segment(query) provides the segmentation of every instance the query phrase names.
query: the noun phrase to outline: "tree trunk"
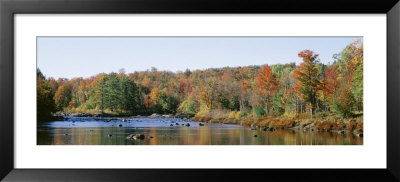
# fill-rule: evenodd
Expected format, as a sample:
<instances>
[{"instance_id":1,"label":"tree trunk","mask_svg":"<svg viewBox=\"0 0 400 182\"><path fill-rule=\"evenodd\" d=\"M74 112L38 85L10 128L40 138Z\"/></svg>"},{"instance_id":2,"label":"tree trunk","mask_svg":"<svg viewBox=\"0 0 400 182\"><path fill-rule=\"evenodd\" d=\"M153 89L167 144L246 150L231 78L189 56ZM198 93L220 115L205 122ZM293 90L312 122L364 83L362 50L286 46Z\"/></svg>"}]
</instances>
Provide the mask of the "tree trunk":
<instances>
[{"instance_id":1,"label":"tree trunk","mask_svg":"<svg viewBox=\"0 0 400 182\"><path fill-rule=\"evenodd\" d=\"M303 105L304 104L300 103L300 113L304 112L303 111Z\"/></svg>"},{"instance_id":2,"label":"tree trunk","mask_svg":"<svg viewBox=\"0 0 400 182\"><path fill-rule=\"evenodd\" d=\"M267 96L266 100L266 104L265 109L267 116L269 115L269 110L268 106L269 102L269 98Z\"/></svg>"}]
</instances>

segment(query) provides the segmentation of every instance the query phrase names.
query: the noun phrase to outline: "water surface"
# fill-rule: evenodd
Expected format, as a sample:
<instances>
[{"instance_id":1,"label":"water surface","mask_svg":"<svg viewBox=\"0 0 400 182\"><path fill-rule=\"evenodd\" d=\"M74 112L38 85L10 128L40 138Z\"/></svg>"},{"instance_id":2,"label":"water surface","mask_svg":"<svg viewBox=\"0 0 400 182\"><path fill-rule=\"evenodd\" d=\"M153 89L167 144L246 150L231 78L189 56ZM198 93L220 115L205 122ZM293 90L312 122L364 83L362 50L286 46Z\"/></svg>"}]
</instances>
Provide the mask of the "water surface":
<instances>
[{"instance_id":1,"label":"water surface","mask_svg":"<svg viewBox=\"0 0 400 182\"><path fill-rule=\"evenodd\" d=\"M37 132L37 144L40 145L363 145L363 137L354 136L351 134L340 134L333 132L309 132L286 130L278 130L271 132L252 130L248 127L232 124L220 124L216 123L199 126L199 122L195 122L176 118L151 118L147 117L117 118L72 117L67 117L67 121L58 121L38 123ZM142 140L137 140L125 139L129 134L143 134L147 137ZM189 122L189 127L183 126ZM122 123L122 127L117 126ZM125 123L121 120L127 120ZM151 136L154 138L147 138Z\"/></svg>"}]
</instances>

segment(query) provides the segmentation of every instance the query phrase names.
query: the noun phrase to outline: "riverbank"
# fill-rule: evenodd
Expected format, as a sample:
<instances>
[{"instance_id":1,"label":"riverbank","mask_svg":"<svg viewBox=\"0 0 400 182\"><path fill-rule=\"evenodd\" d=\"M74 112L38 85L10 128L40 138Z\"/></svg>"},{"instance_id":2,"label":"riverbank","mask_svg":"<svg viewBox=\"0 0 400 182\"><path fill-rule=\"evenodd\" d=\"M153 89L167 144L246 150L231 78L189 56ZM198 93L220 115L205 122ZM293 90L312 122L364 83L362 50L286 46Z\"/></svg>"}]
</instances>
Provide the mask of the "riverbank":
<instances>
[{"instance_id":1,"label":"riverbank","mask_svg":"<svg viewBox=\"0 0 400 182\"><path fill-rule=\"evenodd\" d=\"M262 117L257 119L247 118L237 118L229 117L225 118L205 116L205 117L196 116L190 119L194 121L205 122L220 123L246 125L250 127L254 130L272 131L277 130L301 130L305 131L328 132L336 132L341 134L345 134L350 133L362 137L363 135L363 117L362 115L352 118L346 119L342 119L339 117L334 115L330 115L330 116L310 118L302 116L300 116L297 118L291 118L282 116L276 117Z\"/></svg>"}]
</instances>

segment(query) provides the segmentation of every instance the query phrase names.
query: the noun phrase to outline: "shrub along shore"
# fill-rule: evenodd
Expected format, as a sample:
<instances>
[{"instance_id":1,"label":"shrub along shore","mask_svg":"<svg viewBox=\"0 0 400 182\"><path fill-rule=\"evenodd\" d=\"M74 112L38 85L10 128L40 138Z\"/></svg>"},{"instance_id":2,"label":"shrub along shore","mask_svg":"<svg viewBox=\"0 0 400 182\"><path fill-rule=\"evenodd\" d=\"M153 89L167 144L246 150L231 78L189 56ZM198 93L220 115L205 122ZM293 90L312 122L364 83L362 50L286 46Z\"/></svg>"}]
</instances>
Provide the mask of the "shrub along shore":
<instances>
[{"instance_id":1,"label":"shrub along shore","mask_svg":"<svg viewBox=\"0 0 400 182\"><path fill-rule=\"evenodd\" d=\"M272 116L268 117L262 117L257 119L247 118L222 117L200 116L196 116L190 119L195 121L215 123L238 124L251 127L251 129L255 130L270 131L287 129L308 131L325 132L336 132L342 134L351 133L357 136L363 137L363 115L348 119L343 119L334 115L325 117L325 118L323 117L308 118L306 117L293 118L285 117L276 117Z\"/></svg>"}]
</instances>

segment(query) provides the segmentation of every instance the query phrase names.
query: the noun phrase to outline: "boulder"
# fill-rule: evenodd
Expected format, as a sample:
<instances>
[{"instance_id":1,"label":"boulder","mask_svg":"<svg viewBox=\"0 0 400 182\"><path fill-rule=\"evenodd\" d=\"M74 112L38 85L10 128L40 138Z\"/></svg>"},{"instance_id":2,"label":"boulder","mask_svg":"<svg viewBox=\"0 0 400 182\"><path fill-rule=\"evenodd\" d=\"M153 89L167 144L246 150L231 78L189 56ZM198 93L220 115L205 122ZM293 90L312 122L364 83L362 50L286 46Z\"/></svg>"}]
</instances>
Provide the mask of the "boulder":
<instances>
[{"instance_id":1,"label":"boulder","mask_svg":"<svg viewBox=\"0 0 400 182\"><path fill-rule=\"evenodd\" d=\"M179 125L179 123L175 123L175 125Z\"/></svg>"},{"instance_id":2,"label":"boulder","mask_svg":"<svg viewBox=\"0 0 400 182\"><path fill-rule=\"evenodd\" d=\"M127 136L126 139L133 139L134 134L131 134Z\"/></svg>"},{"instance_id":3,"label":"boulder","mask_svg":"<svg viewBox=\"0 0 400 182\"><path fill-rule=\"evenodd\" d=\"M154 113L148 117L160 117L162 115L156 114L158 113Z\"/></svg>"},{"instance_id":4,"label":"boulder","mask_svg":"<svg viewBox=\"0 0 400 182\"><path fill-rule=\"evenodd\" d=\"M118 127L122 127L122 124L118 124Z\"/></svg>"},{"instance_id":5,"label":"boulder","mask_svg":"<svg viewBox=\"0 0 400 182\"><path fill-rule=\"evenodd\" d=\"M145 135L143 134L131 134L127 136L126 139L141 140L145 139Z\"/></svg>"},{"instance_id":6,"label":"boulder","mask_svg":"<svg viewBox=\"0 0 400 182\"><path fill-rule=\"evenodd\" d=\"M170 124L170 126L175 126L172 124Z\"/></svg>"},{"instance_id":7,"label":"boulder","mask_svg":"<svg viewBox=\"0 0 400 182\"><path fill-rule=\"evenodd\" d=\"M137 133L136 138L141 140L145 139L145 135L143 134L138 134Z\"/></svg>"},{"instance_id":8,"label":"boulder","mask_svg":"<svg viewBox=\"0 0 400 182\"><path fill-rule=\"evenodd\" d=\"M204 124L203 123L199 123L199 126L204 126Z\"/></svg>"},{"instance_id":9,"label":"boulder","mask_svg":"<svg viewBox=\"0 0 400 182\"><path fill-rule=\"evenodd\" d=\"M189 127L191 125L188 123L186 123L185 126Z\"/></svg>"}]
</instances>

